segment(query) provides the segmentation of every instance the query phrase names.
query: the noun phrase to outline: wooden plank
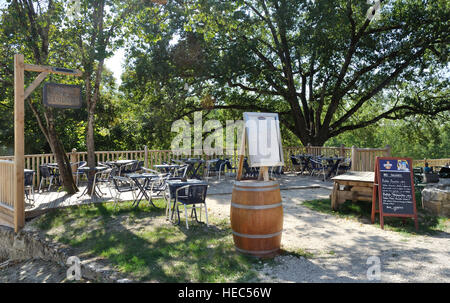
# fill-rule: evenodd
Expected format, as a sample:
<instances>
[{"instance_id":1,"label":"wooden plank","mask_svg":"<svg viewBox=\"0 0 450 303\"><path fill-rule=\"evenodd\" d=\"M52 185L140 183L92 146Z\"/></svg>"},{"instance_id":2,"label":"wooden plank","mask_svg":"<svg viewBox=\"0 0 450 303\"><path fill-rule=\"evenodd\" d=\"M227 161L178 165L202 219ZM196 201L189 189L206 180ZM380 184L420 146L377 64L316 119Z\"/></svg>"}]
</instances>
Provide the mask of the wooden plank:
<instances>
[{"instance_id":1,"label":"wooden plank","mask_svg":"<svg viewBox=\"0 0 450 303\"><path fill-rule=\"evenodd\" d=\"M17 233L25 224L25 214L24 191L24 92L24 57L21 53L14 56L14 97L15 101L14 106L14 147L15 152L14 179L15 177L14 192L15 195L14 200L14 228Z\"/></svg>"},{"instance_id":2,"label":"wooden plank","mask_svg":"<svg viewBox=\"0 0 450 303\"><path fill-rule=\"evenodd\" d=\"M27 99L31 94L42 82L47 76L48 74L48 72L41 72L36 78L27 88L25 91L24 95L24 99Z\"/></svg>"},{"instance_id":3,"label":"wooden plank","mask_svg":"<svg viewBox=\"0 0 450 303\"><path fill-rule=\"evenodd\" d=\"M47 66L43 66L31 64L24 64L23 67L26 71L40 72L44 72L53 74L66 75L71 76L75 76L79 77L82 76L82 72L76 69L70 69L54 67Z\"/></svg>"}]
</instances>

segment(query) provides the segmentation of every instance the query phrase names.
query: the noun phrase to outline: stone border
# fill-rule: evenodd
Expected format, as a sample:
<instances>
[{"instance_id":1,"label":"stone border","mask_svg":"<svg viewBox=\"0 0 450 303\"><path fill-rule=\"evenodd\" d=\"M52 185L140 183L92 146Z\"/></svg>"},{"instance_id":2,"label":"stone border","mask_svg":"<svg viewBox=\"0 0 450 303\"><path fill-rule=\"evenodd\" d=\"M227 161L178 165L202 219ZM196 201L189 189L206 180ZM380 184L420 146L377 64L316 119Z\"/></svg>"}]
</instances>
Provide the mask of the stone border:
<instances>
[{"instance_id":1,"label":"stone border","mask_svg":"<svg viewBox=\"0 0 450 303\"><path fill-rule=\"evenodd\" d=\"M57 243L52 243L40 238L38 232L24 229L15 234L13 229L5 226L0 226L0 259L6 259L12 261L26 261L32 259L39 259L56 263L64 268L68 269L70 267L65 263L70 256L70 248ZM99 264L92 262L81 261L81 272L82 278L94 282L112 283L115 282L123 282L124 279L119 280L120 274L109 269L103 269Z\"/></svg>"}]
</instances>

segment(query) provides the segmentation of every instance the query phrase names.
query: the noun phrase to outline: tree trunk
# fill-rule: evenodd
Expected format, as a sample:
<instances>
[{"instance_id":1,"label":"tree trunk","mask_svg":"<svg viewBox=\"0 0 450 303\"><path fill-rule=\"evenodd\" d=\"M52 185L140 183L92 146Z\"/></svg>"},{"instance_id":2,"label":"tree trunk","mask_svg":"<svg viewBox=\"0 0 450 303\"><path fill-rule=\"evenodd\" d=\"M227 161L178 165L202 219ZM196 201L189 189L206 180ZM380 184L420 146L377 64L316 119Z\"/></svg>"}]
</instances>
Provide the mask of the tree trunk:
<instances>
[{"instance_id":1,"label":"tree trunk","mask_svg":"<svg viewBox=\"0 0 450 303\"><path fill-rule=\"evenodd\" d=\"M96 167L95 147L94 134L94 123L95 123L94 119L95 117L93 108L89 107L88 119L87 128L86 140L87 150L87 166L91 168ZM94 171L90 171L88 175L88 192L92 191L93 182L95 173Z\"/></svg>"}]
</instances>

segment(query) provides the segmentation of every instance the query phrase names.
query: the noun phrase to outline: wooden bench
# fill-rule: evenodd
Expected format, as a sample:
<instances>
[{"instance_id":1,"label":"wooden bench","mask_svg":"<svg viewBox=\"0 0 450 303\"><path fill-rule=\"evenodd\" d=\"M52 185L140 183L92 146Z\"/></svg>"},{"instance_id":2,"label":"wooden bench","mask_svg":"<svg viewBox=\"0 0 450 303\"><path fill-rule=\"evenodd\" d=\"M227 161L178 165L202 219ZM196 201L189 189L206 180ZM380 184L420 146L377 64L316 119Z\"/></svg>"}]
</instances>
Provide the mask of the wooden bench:
<instances>
[{"instance_id":1,"label":"wooden bench","mask_svg":"<svg viewBox=\"0 0 450 303\"><path fill-rule=\"evenodd\" d=\"M371 202L372 198L374 181L374 172L369 172L351 171L344 174L333 177L332 179L334 183L332 192L330 197L331 201L331 206L333 210L338 210L340 204L342 204L348 200L352 200L353 202L360 201L367 201Z\"/></svg>"}]
</instances>

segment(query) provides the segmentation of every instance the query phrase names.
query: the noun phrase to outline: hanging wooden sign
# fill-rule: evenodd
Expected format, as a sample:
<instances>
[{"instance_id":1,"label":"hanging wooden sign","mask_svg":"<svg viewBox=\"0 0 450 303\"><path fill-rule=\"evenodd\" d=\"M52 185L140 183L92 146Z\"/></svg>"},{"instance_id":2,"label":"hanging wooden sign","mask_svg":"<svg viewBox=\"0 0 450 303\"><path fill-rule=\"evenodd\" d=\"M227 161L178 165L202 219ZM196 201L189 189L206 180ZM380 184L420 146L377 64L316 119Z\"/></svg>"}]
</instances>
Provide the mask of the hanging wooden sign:
<instances>
[{"instance_id":1,"label":"hanging wooden sign","mask_svg":"<svg viewBox=\"0 0 450 303\"><path fill-rule=\"evenodd\" d=\"M380 157L376 157L375 177L372 201L372 223L374 223L375 213L379 211L380 217L380 224L382 229L384 229L384 216L412 218L415 220L415 226L418 230L418 222L413 178L412 159L408 158ZM378 194L379 206L377 211L376 206L377 194Z\"/></svg>"},{"instance_id":2,"label":"hanging wooden sign","mask_svg":"<svg viewBox=\"0 0 450 303\"><path fill-rule=\"evenodd\" d=\"M43 93L43 102L45 106L57 108L67 108L74 109L81 108L82 104L81 86L77 85L70 85L48 82L44 84Z\"/></svg>"}]
</instances>

